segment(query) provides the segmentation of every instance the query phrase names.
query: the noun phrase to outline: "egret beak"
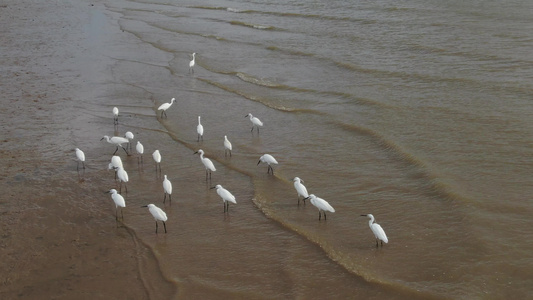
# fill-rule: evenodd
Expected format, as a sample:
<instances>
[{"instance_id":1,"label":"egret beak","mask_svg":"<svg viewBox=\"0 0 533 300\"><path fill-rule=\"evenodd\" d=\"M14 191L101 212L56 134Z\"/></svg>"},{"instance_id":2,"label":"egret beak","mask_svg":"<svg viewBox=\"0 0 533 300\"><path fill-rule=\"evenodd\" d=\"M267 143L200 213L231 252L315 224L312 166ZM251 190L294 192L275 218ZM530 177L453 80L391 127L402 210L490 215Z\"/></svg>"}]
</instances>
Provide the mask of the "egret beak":
<instances>
[{"instance_id":1,"label":"egret beak","mask_svg":"<svg viewBox=\"0 0 533 300\"><path fill-rule=\"evenodd\" d=\"M304 201L309 199L311 197L307 197L303 199Z\"/></svg>"},{"instance_id":2,"label":"egret beak","mask_svg":"<svg viewBox=\"0 0 533 300\"><path fill-rule=\"evenodd\" d=\"M104 137L102 137L100 141L104 139Z\"/></svg>"},{"instance_id":3,"label":"egret beak","mask_svg":"<svg viewBox=\"0 0 533 300\"><path fill-rule=\"evenodd\" d=\"M214 186L209 189L215 189L217 187L215 186Z\"/></svg>"},{"instance_id":4,"label":"egret beak","mask_svg":"<svg viewBox=\"0 0 533 300\"><path fill-rule=\"evenodd\" d=\"M365 214L360 216L366 216L364 217L368 216Z\"/></svg>"},{"instance_id":5,"label":"egret beak","mask_svg":"<svg viewBox=\"0 0 533 300\"><path fill-rule=\"evenodd\" d=\"M257 164L258 165L262 162L259 160Z\"/></svg>"},{"instance_id":6,"label":"egret beak","mask_svg":"<svg viewBox=\"0 0 533 300\"><path fill-rule=\"evenodd\" d=\"M193 155L198 153L198 151L197 151L193 153Z\"/></svg>"},{"instance_id":7,"label":"egret beak","mask_svg":"<svg viewBox=\"0 0 533 300\"><path fill-rule=\"evenodd\" d=\"M148 207L148 205L143 205L145 206L140 206L143 207Z\"/></svg>"}]
</instances>

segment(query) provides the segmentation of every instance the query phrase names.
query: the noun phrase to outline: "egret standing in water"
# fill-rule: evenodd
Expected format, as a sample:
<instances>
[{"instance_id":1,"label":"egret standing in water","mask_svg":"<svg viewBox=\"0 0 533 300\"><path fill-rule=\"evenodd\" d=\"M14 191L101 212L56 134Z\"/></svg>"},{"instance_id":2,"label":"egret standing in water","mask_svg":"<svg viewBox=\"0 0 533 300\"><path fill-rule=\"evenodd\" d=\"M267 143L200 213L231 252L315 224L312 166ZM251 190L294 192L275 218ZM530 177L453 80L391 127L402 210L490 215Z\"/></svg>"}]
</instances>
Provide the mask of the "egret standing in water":
<instances>
[{"instance_id":1,"label":"egret standing in water","mask_svg":"<svg viewBox=\"0 0 533 300\"><path fill-rule=\"evenodd\" d=\"M164 191L164 202L163 200L164 204L166 199L167 194L168 194L169 200L170 205L171 203L172 185L172 183L167 179L167 175L164 175L163 185Z\"/></svg>"},{"instance_id":2,"label":"egret standing in water","mask_svg":"<svg viewBox=\"0 0 533 300\"><path fill-rule=\"evenodd\" d=\"M119 181L120 187L120 193L121 191L122 183L124 183L126 192L127 194L127 182L129 181L129 177L128 174L123 167L118 167L117 170L117 176Z\"/></svg>"},{"instance_id":3,"label":"egret standing in water","mask_svg":"<svg viewBox=\"0 0 533 300\"><path fill-rule=\"evenodd\" d=\"M82 166L84 170L85 168L85 164L84 166L85 159L85 155L83 151L78 148L75 148L75 151L77 159L77 169L79 172L79 162L82 162Z\"/></svg>"},{"instance_id":4,"label":"egret standing in water","mask_svg":"<svg viewBox=\"0 0 533 300\"><path fill-rule=\"evenodd\" d=\"M224 137L224 141L225 155L226 157L228 150L231 158L232 154L231 152L232 150L232 145L230 141L228 139L226 135Z\"/></svg>"},{"instance_id":5,"label":"egret standing in water","mask_svg":"<svg viewBox=\"0 0 533 300\"><path fill-rule=\"evenodd\" d=\"M114 121L114 125L118 125L118 123L119 109L116 107L114 107L112 111L113 111Z\"/></svg>"},{"instance_id":6,"label":"egret standing in water","mask_svg":"<svg viewBox=\"0 0 533 300\"><path fill-rule=\"evenodd\" d=\"M120 156L112 156L111 161L108 166L108 169L113 169L115 172L115 181L117 178L117 172L118 168L123 168L123 164L121 159Z\"/></svg>"},{"instance_id":7,"label":"egret standing in water","mask_svg":"<svg viewBox=\"0 0 533 300\"><path fill-rule=\"evenodd\" d=\"M189 73L193 73L194 74L195 58L196 53L192 53L192 59L189 64Z\"/></svg>"},{"instance_id":8,"label":"egret standing in water","mask_svg":"<svg viewBox=\"0 0 533 300\"><path fill-rule=\"evenodd\" d=\"M377 223L374 223L374 216L371 214L367 214L365 215L360 215L362 216L366 216L370 218L369 222L369 226L375 237L376 241L376 247L378 247L379 246L378 241L381 241L381 245L383 246L383 242L388 243L388 239L384 231L381 226Z\"/></svg>"},{"instance_id":9,"label":"egret standing in water","mask_svg":"<svg viewBox=\"0 0 533 300\"><path fill-rule=\"evenodd\" d=\"M141 143L142 142L138 141L136 147L136 151L138 155L138 164L140 160L140 162L143 163L143 159L144 147Z\"/></svg>"},{"instance_id":10,"label":"egret standing in water","mask_svg":"<svg viewBox=\"0 0 533 300\"><path fill-rule=\"evenodd\" d=\"M258 162L257 164L258 166L261 162L269 164L268 165L267 173L271 173L269 172L272 171L272 175L274 175L273 169L271 165L272 164L278 164L278 163L274 157L272 155L268 154L264 154L264 155L260 157Z\"/></svg>"},{"instance_id":11,"label":"egret standing in water","mask_svg":"<svg viewBox=\"0 0 533 300\"><path fill-rule=\"evenodd\" d=\"M252 127L251 132L253 132L254 126L257 127L257 131L259 134L259 127L261 127L263 126L263 122L262 122L256 117L255 117L250 113L245 116L245 117L249 117L249 118L252 123Z\"/></svg>"},{"instance_id":12,"label":"egret standing in water","mask_svg":"<svg viewBox=\"0 0 533 300\"><path fill-rule=\"evenodd\" d=\"M128 140L128 144L127 148L131 150L131 140L135 139L134 138L134 134L130 131L126 132L124 137Z\"/></svg>"},{"instance_id":13,"label":"egret standing in water","mask_svg":"<svg viewBox=\"0 0 533 300\"><path fill-rule=\"evenodd\" d=\"M236 200L235 196L231 194L228 190L224 188L220 185L215 185L217 186L210 188L212 189L216 188L217 190L217 194L222 198L224 206L224 212L229 212L229 202L231 202L235 204L237 203Z\"/></svg>"},{"instance_id":14,"label":"egret standing in water","mask_svg":"<svg viewBox=\"0 0 533 300\"><path fill-rule=\"evenodd\" d=\"M124 138L125 137L114 136L110 138L109 136L105 135L101 140L107 139L106 140L107 142L116 146L116 150L115 151L112 155L116 155L115 154L118 150L119 146L120 147L129 155L128 151L121 145L129 142L128 139Z\"/></svg>"},{"instance_id":15,"label":"egret standing in water","mask_svg":"<svg viewBox=\"0 0 533 300\"><path fill-rule=\"evenodd\" d=\"M161 160L162 158L160 153L159 150L155 150L152 155L153 158L156 164L156 173L157 175L158 165L159 167L159 173L161 173L161 165L160 167Z\"/></svg>"},{"instance_id":16,"label":"egret standing in water","mask_svg":"<svg viewBox=\"0 0 533 300\"><path fill-rule=\"evenodd\" d=\"M197 151L193 154L200 154L200 158L206 170L206 180L207 182L208 178L209 175L209 179L211 179L211 173L215 171L216 171L216 169L214 165L210 159L204 157L204 151L201 149Z\"/></svg>"},{"instance_id":17,"label":"egret standing in water","mask_svg":"<svg viewBox=\"0 0 533 300\"><path fill-rule=\"evenodd\" d=\"M202 124L201 123L201 118L202 117L198 116L198 120L197 131L198 137L197 142L199 142L201 138L202 140L203 142L203 137L204 129Z\"/></svg>"},{"instance_id":18,"label":"egret standing in water","mask_svg":"<svg viewBox=\"0 0 533 300\"><path fill-rule=\"evenodd\" d=\"M113 201L114 201L116 208L116 220L118 220L118 207L124 208L125 207L126 207L125 201L122 195L118 194L119 193L115 190L117 189L112 189L107 192L108 193L110 193ZM121 209L122 220L124 219L123 216L123 210Z\"/></svg>"},{"instance_id":19,"label":"egret standing in water","mask_svg":"<svg viewBox=\"0 0 533 300\"><path fill-rule=\"evenodd\" d=\"M309 196L311 204L318 208L319 212L319 221L321 218L321 213L323 213L325 221L326 219L326 211L334 213L335 209L325 200L321 198L317 197L313 194L309 195Z\"/></svg>"},{"instance_id":20,"label":"egret standing in water","mask_svg":"<svg viewBox=\"0 0 533 300\"><path fill-rule=\"evenodd\" d=\"M166 110L170 108L171 105L175 102L175 98L172 98L170 103L164 103L159 106L158 110L161 110L161 118L163 117L163 113L167 118Z\"/></svg>"},{"instance_id":21,"label":"egret standing in water","mask_svg":"<svg viewBox=\"0 0 533 300\"><path fill-rule=\"evenodd\" d=\"M161 209L153 204L149 204L141 207L148 207L150 212L154 218L156 223L156 235L158 231L158 221L161 221L163 224L164 225L165 233L167 233L166 226L165 222L168 220L166 213Z\"/></svg>"},{"instance_id":22,"label":"egret standing in water","mask_svg":"<svg viewBox=\"0 0 533 300\"><path fill-rule=\"evenodd\" d=\"M299 177L295 177L293 180L295 189L296 189L298 197L298 206L300 202L300 197L303 197L303 201L305 205L305 199L309 198L308 192L305 186L301 183L304 181L299 178Z\"/></svg>"}]
</instances>

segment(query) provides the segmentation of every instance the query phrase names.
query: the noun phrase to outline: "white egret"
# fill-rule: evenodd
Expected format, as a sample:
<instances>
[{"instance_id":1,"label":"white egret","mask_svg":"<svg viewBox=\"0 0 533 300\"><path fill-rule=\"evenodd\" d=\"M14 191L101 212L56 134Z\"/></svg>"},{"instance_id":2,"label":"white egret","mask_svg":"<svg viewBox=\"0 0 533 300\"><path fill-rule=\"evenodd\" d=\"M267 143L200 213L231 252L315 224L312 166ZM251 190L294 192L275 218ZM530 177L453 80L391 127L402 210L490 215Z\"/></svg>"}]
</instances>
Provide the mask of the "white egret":
<instances>
[{"instance_id":1,"label":"white egret","mask_svg":"<svg viewBox=\"0 0 533 300\"><path fill-rule=\"evenodd\" d=\"M202 124L201 123L201 118L202 117L198 116L198 122L197 129L198 137L197 142L199 142L201 137L202 141L203 141L203 137L204 129Z\"/></svg>"},{"instance_id":2,"label":"white egret","mask_svg":"<svg viewBox=\"0 0 533 300\"><path fill-rule=\"evenodd\" d=\"M272 176L274 173L271 164L278 164L278 163L274 157L272 155L268 154L264 154L264 155L260 157L258 162L257 164L258 166L261 162L269 164L268 165L267 173L271 173L269 172L272 171Z\"/></svg>"},{"instance_id":3,"label":"white egret","mask_svg":"<svg viewBox=\"0 0 533 300\"><path fill-rule=\"evenodd\" d=\"M107 192L108 193L110 193L113 201L114 201L116 208L116 220L118 220L118 207L124 208L125 206L126 208L125 200L122 195L118 194L119 193L115 190L117 189L112 189ZM122 219L124 219L123 216L123 212L121 208L121 211Z\"/></svg>"},{"instance_id":4,"label":"white egret","mask_svg":"<svg viewBox=\"0 0 533 300\"><path fill-rule=\"evenodd\" d=\"M171 102L167 103L164 103L159 106L158 110L161 110L161 118L163 117L163 113L167 118L166 111L166 110L170 108L170 106L174 103L176 99L172 97Z\"/></svg>"},{"instance_id":5,"label":"white egret","mask_svg":"<svg viewBox=\"0 0 533 300\"><path fill-rule=\"evenodd\" d=\"M123 164L121 159L120 156L112 156L111 161L108 166L108 169L113 169L115 172L115 179L117 179L117 172L118 168L123 168Z\"/></svg>"},{"instance_id":6,"label":"white egret","mask_svg":"<svg viewBox=\"0 0 533 300\"><path fill-rule=\"evenodd\" d=\"M376 247L379 247L378 240L381 241L381 245L383 246L383 242L388 243L388 239L383 229L378 223L374 223L374 216L371 214L360 215L362 216L366 216L370 218L369 222L369 226L375 237L376 241Z\"/></svg>"},{"instance_id":7,"label":"white egret","mask_svg":"<svg viewBox=\"0 0 533 300\"><path fill-rule=\"evenodd\" d=\"M161 209L153 204L149 204L141 207L148 207L150 212L154 218L156 223L156 235L158 231L158 221L160 221L163 223L165 231L165 233L167 233L166 226L165 222L168 220L166 213Z\"/></svg>"},{"instance_id":8,"label":"white egret","mask_svg":"<svg viewBox=\"0 0 533 300\"><path fill-rule=\"evenodd\" d=\"M167 193L169 197L169 203L171 204L172 185L172 183L167 179L167 175L164 175L163 185L164 191L164 202L163 200L164 204L166 199Z\"/></svg>"},{"instance_id":9,"label":"white egret","mask_svg":"<svg viewBox=\"0 0 533 300\"><path fill-rule=\"evenodd\" d=\"M134 134L130 131L126 132L124 137L128 140L128 149L132 150L131 149L131 140L135 139L134 138Z\"/></svg>"},{"instance_id":10,"label":"white egret","mask_svg":"<svg viewBox=\"0 0 533 300\"><path fill-rule=\"evenodd\" d=\"M263 126L263 122L262 122L256 117L255 117L250 113L249 113L244 117L249 117L249 118L252 123L252 127L251 131L252 133L255 125L257 127L257 131L259 134L259 127L261 127Z\"/></svg>"},{"instance_id":11,"label":"white egret","mask_svg":"<svg viewBox=\"0 0 533 300\"><path fill-rule=\"evenodd\" d=\"M136 150L139 156L138 157L138 164L140 159L141 164L143 161L144 146L143 146L140 141L137 141Z\"/></svg>"},{"instance_id":12,"label":"white egret","mask_svg":"<svg viewBox=\"0 0 533 300\"><path fill-rule=\"evenodd\" d=\"M303 201L305 205L305 199L309 198L308 192L305 186L301 183L304 181L299 178L299 177L295 177L293 180L295 189L296 189L298 197L298 206L300 202L300 196L303 197Z\"/></svg>"},{"instance_id":13,"label":"white egret","mask_svg":"<svg viewBox=\"0 0 533 300\"><path fill-rule=\"evenodd\" d=\"M237 203L236 200L235 196L231 194L228 190L224 188L220 185L215 185L217 186L210 188L212 189L216 188L217 190L217 194L222 198L224 206L224 212L229 212L229 202L231 202L235 204Z\"/></svg>"},{"instance_id":14,"label":"white egret","mask_svg":"<svg viewBox=\"0 0 533 300\"><path fill-rule=\"evenodd\" d=\"M226 157L228 150L231 158L232 154L231 152L232 150L232 145L230 141L228 139L226 135L224 137L224 141L225 155Z\"/></svg>"},{"instance_id":15,"label":"white egret","mask_svg":"<svg viewBox=\"0 0 533 300\"><path fill-rule=\"evenodd\" d=\"M116 146L116 149L113 155L117 152L119 147L123 147L121 148L129 155L128 151L121 145L129 142L128 139L124 138L125 137L114 136L110 138L109 136L105 135L101 140L107 139L106 140L107 142Z\"/></svg>"},{"instance_id":16,"label":"white egret","mask_svg":"<svg viewBox=\"0 0 533 300\"><path fill-rule=\"evenodd\" d=\"M190 72L194 73L195 59L195 57L196 53L192 53L192 59L189 63L189 73L192 73Z\"/></svg>"},{"instance_id":17,"label":"white egret","mask_svg":"<svg viewBox=\"0 0 533 300\"><path fill-rule=\"evenodd\" d=\"M83 151L78 148L75 148L75 153L78 160L77 161L77 170L79 170L79 163L81 160L83 169L85 169L85 164L84 166L85 159L85 155Z\"/></svg>"},{"instance_id":18,"label":"white egret","mask_svg":"<svg viewBox=\"0 0 533 300\"><path fill-rule=\"evenodd\" d=\"M127 194L127 182L129 181L129 177L128 174L123 167L118 167L116 172L119 181L120 187L120 193L121 191L122 183L124 183L126 192Z\"/></svg>"},{"instance_id":19,"label":"white egret","mask_svg":"<svg viewBox=\"0 0 533 300\"><path fill-rule=\"evenodd\" d=\"M319 212L319 221L321 218L321 214L322 212L326 221L326 211L334 213L335 209L325 200L321 198L317 197L313 194L309 195L309 196L311 204L318 208Z\"/></svg>"},{"instance_id":20,"label":"white egret","mask_svg":"<svg viewBox=\"0 0 533 300\"><path fill-rule=\"evenodd\" d=\"M160 153L159 150L155 150L152 155L153 158L156 164L156 174L159 166L159 172L161 172L161 165L160 167L161 160L162 158Z\"/></svg>"},{"instance_id":21,"label":"white egret","mask_svg":"<svg viewBox=\"0 0 533 300\"><path fill-rule=\"evenodd\" d=\"M112 111L113 111L114 121L114 125L118 125L118 123L119 109L116 107L114 107Z\"/></svg>"},{"instance_id":22,"label":"white egret","mask_svg":"<svg viewBox=\"0 0 533 300\"><path fill-rule=\"evenodd\" d=\"M204 151L201 149L197 151L193 154L200 154L200 158L206 170L206 181L208 180L208 176L209 174L209 179L211 179L211 173L214 171L216 171L216 169L214 165L210 159L204 157Z\"/></svg>"}]
</instances>

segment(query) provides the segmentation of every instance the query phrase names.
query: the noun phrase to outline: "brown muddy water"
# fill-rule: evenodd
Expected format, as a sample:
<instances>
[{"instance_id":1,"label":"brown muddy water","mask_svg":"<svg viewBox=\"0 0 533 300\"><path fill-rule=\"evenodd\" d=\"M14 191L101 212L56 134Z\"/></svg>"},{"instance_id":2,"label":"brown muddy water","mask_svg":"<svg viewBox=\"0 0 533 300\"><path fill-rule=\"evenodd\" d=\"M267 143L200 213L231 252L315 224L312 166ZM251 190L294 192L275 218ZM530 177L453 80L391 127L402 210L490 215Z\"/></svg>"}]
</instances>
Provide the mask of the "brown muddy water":
<instances>
[{"instance_id":1,"label":"brown muddy water","mask_svg":"<svg viewBox=\"0 0 533 300\"><path fill-rule=\"evenodd\" d=\"M144 245L153 251L163 276L177 288L176 298L422 299L435 298L474 299L526 298L532 293L533 248L525 237L532 235L533 189L532 104L531 3L527 1L496 2L382 1L329 1L327 5L310 1L115 1L96 6L83 28L89 47L82 73L95 85L79 87L90 97L78 98L79 130L83 130L84 115L90 115L102 132L77 133L77 143L85 146L89 172L100 172L102 182L93 183L103 190L114 187L113 171L104 171L115 147L99 140L103 135L121 135L130 130L145 147L144 164L139 165L136 156L119 152L129 176L123 225ZM299 205L292 181L295 175L303 179L309 192L327 200L337 211L318 221L318 210L309 203ZM168 215L167 234L155 234L155 224L144 205L152 203L164 209ZM389 243L377 249L366 218L359 215L372 213L388 235ZM224 214L222 200L211 187L219 183L235 195L237 202ZM217 167L207 182L204 167L195 151L202 149ZM168 176L173 185L172 204L163 203L162 175ZM257 165L258 158L268 152L279 161L270 176L264 164ZM94 206L106 206L111 219L115 213L109 195L101 194ZM162 174L158 175L150 154L157 149L162 153ZM265 122L259 133L251 130L248 112ZM161 120L157 107L175 97L176 101ZM203 141L197 142L196 124L199 115L205 129ZM234 144L231 158L224 155L224 134ZM119 126L113 127L112 107L120 108ZM197 53L194 74L188 68L192 52ZM105 69L89 63L105 55ZM76 174L71 163L66 179ZM73 141L60 142L74 149Z\"/></svg>"}]
</instances>

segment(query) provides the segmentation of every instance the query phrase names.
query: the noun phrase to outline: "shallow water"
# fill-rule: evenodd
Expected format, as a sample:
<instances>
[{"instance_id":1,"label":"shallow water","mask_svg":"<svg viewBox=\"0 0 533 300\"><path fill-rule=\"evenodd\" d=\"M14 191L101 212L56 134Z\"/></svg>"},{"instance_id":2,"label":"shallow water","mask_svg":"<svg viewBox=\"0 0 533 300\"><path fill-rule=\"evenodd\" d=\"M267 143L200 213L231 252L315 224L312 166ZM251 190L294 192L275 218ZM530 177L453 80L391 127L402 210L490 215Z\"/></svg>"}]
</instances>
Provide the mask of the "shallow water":
<instances>
[{"instance_id":1,"label":"shallow water","mask_svg":"<svg viewBox=\"0 0 533 300\"><path fill-rule=\"evenodd\" d=\"M533 234L531 194L532 140L531 43L533 39L529 14L532 4L526 1L498 2L379 1L375 2L331 1L326 4L305 1L219 1L174 3L157 1L113 1L107 5L135 50L116 53L111 70L113 85L101 93L114 101L95 101L94 113L111 119L111 108L118 105L123 113L116 134L131 130L145 146L144 166L139 167L136 158L123 156L130 178L125 225L133 229L138 238L154 250L165 276L177 284L179 296L278 298L342 297L375 298L494 298L525 297L531 293L532 247L523 237ZM298 205L291 178L302 177L309 192L327 200L337 210L319 222L316 209L309 203ZM168 215L168 234L154 234L154 222L140 206L149 202L164 208ZM174 187L172 205L163 202L162 177L156 174L151 154L157 148L163 153L162 174L167 174ZM377 249L365 213L372 213L388 234L389 244ZM224 215L222 202L211 186L221 184L235 195L238 202ZM202 148L218 169L207 183L200 158L192 153ZM278 161L272 176L257 161L263 153L272 154ZM166 119L158 118L157 106L176 97ZM248 112L260 118L265 123L259 133L251 130ZM232 157L224 156L223 139L226 134L234 147ZM204 140L197 143L197 116L202 116ZM194 74L188 71L192 51L197 53ZM98 35L98 27L88 27L88 33ZM102 16L95 14L95 25Z\"/></svg>"}]
</instances>

